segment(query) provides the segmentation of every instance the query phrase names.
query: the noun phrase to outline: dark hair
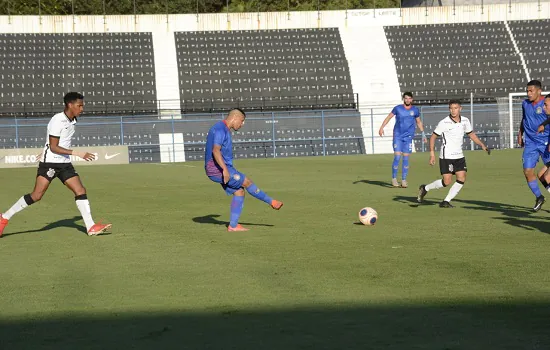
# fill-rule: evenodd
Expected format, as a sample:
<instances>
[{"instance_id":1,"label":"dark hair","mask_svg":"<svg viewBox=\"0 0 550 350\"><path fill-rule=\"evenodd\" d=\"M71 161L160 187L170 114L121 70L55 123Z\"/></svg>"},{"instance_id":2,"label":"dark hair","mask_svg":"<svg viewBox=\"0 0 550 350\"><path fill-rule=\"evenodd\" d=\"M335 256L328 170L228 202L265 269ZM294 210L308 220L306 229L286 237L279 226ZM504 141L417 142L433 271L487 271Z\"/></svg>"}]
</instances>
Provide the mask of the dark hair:
<instances>
[{"instance_id":1,"label":"dark hair","mask_svg":"<svg viewBox=\"0 0 550 350\"><path fill-rule=\"evenodd\" d=\"M545 97L545 99L550 98L550 94L547 94Z\"/></svg>"},{"instance_id":2,"label":"dark hair","mask_svg":"<svg viewBox=\"0 0 550 350\"><path fill-rule=\"evenodd\" d=\"M232 111L237 111L241 113L245 119L246 117L246 113L240 108L232 108L229 113L234 112Z\"/></svg>"},{"instance_id":3,"label":"dark hair","mask_svg":"<svg viewBox=\"0 0 550 350\"><path fill-rule=\"evenodd\" d=\"M542 83L538 80L532 80L527 83L527 86L534 86L540 89L542 89Z\"/></svg>"},{"instance_id":4,"label":"dark hair","mask_svg":"<svg viewBox=\"0 0 550 350\"><path fill-rule=\"evenodd\" d=\"M460 101L456 99L453 99L449 101L449 107L454 104L459 104L457 105L461 106L461 102Z\"/></svg>"},{"instance_id":5,"label":"dark hair","mask_svg":"<svg viewBox=\"0 0 550 350\"><path fill-rule=\"evenodd\" d=\"M405 98L407 96L413 98L413 96L412 92L404 92L402 96L402 98Z\"/></svg>"},{"instance_id":6,"label":"dark hair","mask_svg":"<svg viewBox=\"0 0 550 350\"><path fill-rule=\"evenodd\" d=\"M77 92L68 92L64 97L64 102L66 107L69 103L73 103L77 100L80 99L84 99L84 96L81 94Z\"/></svg>"}]
</instances>

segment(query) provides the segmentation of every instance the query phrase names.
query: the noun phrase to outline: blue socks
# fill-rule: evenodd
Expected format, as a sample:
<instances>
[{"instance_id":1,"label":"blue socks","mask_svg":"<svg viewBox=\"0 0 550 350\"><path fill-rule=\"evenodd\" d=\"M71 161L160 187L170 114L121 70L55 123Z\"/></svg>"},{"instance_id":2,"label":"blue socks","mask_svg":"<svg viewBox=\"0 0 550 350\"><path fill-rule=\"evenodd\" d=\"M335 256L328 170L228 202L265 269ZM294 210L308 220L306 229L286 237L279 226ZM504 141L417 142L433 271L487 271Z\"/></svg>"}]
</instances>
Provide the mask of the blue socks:
<instances>
[{"instance_id":1,"label":"blue socks","mask_svg":"<svg viewBox=\"0 0 550 350\"><path fill-rule=\"evenodd\" d=\"M256 186L257 185L253 183L245 190L247 190L249 194L258 199L270 205L271 205L272 201L272 198L262 191Z\"/></svg>"},{"instance_id":2,"label":"blue socks","mask_svg":"<svg viewBox=\"0 0 550 350\"><path fill-rule=\"evenodd\" d=\"M401 159L401 155L394 155L394 158L392 166L392 179L396 178L397 176L398 169L400 160Z\"/></svg>"},{"instance_id":3,"label":"blue socks","mask_svg":"<svg viewBox=\"0 0 550 350\"><path fill-rule=\"evenodd\" d=\"M533 193L537 198L541 196L542 195L540 190L538 186L538 182L537 180L533 180L533 181L528 182L529 187Z\"/></svg>"},{"instance_id":4,"label":"blue socks","mask_svg":"<svg viewBox=\"0 0 550 350\"><path fill-rule=\"evenodd\" d=\"M239 218L242 212L245 198L244 196L236 196L234 195L232 199L231 205L230 218L230 223L229 225L233 228L237 226Z\"/></svg>"},{"instance_id":5,"label":"blue socks","mask_svg":"<svg viewBox=\"0 0 550 350\"><path fill-rule=\"evenodd\" d=\"M409 168L409 156L403 156L402 169L402 180L406 180L408 174Z\"/></svg>"}]
</instances>

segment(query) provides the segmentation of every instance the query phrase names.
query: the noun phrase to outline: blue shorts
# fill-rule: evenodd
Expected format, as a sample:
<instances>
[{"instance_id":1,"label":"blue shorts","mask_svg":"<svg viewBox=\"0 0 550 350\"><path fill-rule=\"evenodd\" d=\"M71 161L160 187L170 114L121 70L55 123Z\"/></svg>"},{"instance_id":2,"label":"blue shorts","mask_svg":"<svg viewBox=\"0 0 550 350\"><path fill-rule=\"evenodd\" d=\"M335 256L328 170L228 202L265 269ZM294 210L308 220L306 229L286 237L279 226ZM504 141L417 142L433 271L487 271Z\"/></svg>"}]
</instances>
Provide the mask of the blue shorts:
<instances>
[{"instance_id":1,"label":"blue shorts","mask_svg":"<svg viewBox=\"0 0 550 350\"><path fill-rule=\"evenodd\" d=\"M243 187L243 183L245 179L245 174L241 173L234 168L228 167L228 170L230 174L230 178L227 184L223 184L223 177L213 176L209 176L210 180L214 182L219 183L225 191L227 195L233 195L237 191Z\"/></svg>"},{"instance_id":2,"label":"blue shorts","mask_svg":"<svg viewBox=\"0 0 550 350\"><path fill-rule=\"evenodd\" d=\"M550 161L550 153L548 150L548 145L537 145L529 144L525 146L522 157L523 165L523 169L530 169L535 168L540 158L542 158L544 165L548 164Z\"/></svg>"},{"instance_id":3,"label":"blue shorts","mask_svg":"<svg viewBox=\"0 0 550 350\"><path fill-rule=\"evenodd\" d=\"M393 146L394 152L408 153L408 154L412 153L412 137L394 137L393 140Z\"/></svg>"}]
</instances>

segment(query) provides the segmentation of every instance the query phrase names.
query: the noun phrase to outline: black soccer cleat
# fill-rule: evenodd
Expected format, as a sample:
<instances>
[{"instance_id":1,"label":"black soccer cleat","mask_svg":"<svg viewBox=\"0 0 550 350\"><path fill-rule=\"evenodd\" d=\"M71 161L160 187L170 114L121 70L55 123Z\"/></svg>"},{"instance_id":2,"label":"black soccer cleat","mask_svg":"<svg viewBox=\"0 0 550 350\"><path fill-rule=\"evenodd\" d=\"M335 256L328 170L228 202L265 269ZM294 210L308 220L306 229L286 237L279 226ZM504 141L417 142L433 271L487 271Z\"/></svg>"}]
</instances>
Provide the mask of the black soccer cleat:
<instances>
[{"instance_id":1,"label":"black soccer cleat","mask_svg":"<svg viewBox=\"0 0 550 350\"><path fill-rule=\"evenodd\" d=\"M417 198L417 202L421 204L424 199L424 198L428 192L425 188L425 185L421 185L419 188L419 190Z\"/></svg>"},{"instance_id":2,"label":"black soccer cleat","mask_svg":"<svg viewBox=\"0 0 550 350\"><path fill-rule=\"evenodd\" d=\"M454 208L454 206L449 202L447 201L443 201L438 205L442 208Z\"/></svg>"},{"instance_id":3,"label":"black soccer cleat","mask_svg":"<svg viewBox=\"0 0 550 350\"><path fill-rule=\"evenodd\" d=\"M540 210L542 206L545 202L545 198L542 194L541 196L537 197L535 205L533 208L534 211L536 212Z\"/></svg>"}]
</instances>

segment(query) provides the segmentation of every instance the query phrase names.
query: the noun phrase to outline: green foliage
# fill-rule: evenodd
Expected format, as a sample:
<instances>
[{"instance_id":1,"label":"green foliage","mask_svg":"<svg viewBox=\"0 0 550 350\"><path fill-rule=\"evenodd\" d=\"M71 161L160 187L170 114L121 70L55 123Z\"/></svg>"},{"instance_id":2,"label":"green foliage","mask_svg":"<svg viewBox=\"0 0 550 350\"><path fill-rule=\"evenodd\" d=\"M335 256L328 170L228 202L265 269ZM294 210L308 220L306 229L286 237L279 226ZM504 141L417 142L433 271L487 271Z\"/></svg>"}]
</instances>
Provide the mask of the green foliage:
<instances>
[{"instance_id":1,"label":"green foliage","mask_svg":"<svg viewBox=\"0 0 550 350\"><path fill-rule=\"evenodd\" d=\"M337 10L349 9L375 8L386 8L399 7L400 3L396 0L0 0L0 15L66 15L74 13L80 15L92 15L107 14L111 15L124 14L160 14L169 13L173 14L182 13L211 13L226 12L228 8L230 12L243 12L294 11Z\"/></svg>"}]
</instances>

